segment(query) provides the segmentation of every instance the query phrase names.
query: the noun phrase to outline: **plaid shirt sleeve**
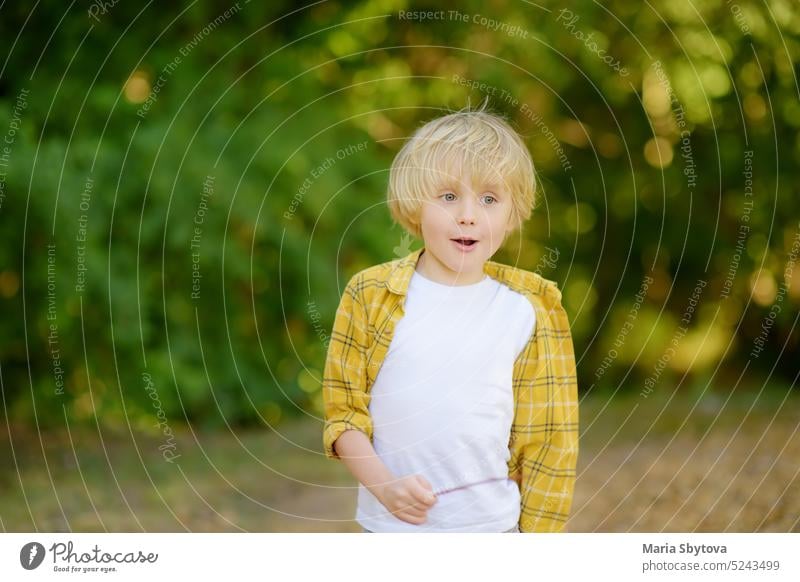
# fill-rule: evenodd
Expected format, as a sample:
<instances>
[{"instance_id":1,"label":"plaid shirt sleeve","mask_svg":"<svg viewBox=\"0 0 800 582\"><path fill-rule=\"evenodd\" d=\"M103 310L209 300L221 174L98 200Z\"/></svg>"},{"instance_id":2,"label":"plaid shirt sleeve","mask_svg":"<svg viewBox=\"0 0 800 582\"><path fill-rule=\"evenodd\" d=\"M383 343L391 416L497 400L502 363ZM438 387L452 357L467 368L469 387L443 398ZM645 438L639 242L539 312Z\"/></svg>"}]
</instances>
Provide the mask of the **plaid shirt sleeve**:
<instances>
[{"instance_id":1,"label":"plaid shirt sleeve","mask_svg":"<svg viewBox=\"0 0 800 582\"><path fill-rule=\"evenodd\" d=\"M578 452L578 401L575 359L568 318L560 302L560 293L554 284L547 282L551 287L542 294L544 308L537 311L536 330L514 364L513 384L516 407L511 433L509 472L520 481L521 501L520 532L564 532L572 501Z\"/></svg>"},{"instance_id":2,"label":"plaid shirt sleeve","mask_svg":"<svg viewBox=\"0 0 800 582\"><path fill-rule=\"evenodd\" d=\"M324 422L323 442L326 458L340 460L333 447L334 442L344 431L352 429L363 431L372 441L372 422L368 411L369 397L366 388L366 353L368 345L367 322L366 311L359 295L360 283L355 275L346 286L337 309L331 335L323 376Z\"/></svg>"}]
</instances>

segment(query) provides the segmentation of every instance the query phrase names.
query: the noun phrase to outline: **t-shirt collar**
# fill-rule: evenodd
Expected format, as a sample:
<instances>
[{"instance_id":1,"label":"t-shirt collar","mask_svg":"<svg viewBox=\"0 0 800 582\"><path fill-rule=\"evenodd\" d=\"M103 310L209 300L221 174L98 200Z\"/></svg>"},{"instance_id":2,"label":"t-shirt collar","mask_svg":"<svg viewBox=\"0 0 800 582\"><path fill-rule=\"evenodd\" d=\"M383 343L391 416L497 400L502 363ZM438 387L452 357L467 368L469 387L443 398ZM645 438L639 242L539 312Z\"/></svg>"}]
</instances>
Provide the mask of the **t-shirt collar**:
<instances>
[{"instance_id":1,"label":"t-shirt collar","mask_svg":"<svg viewBox=\"0 0 800 582\"><path fill-rule=\"evenodd\" d=\"M420 256L426 247L424 247L412 252L398 262L389 276L387 283L388 288L393 292L400 295L406 295L412 277L415 271ZM484 265L484 273L497 280L504 282L497 264L488 260Z\"/></svg>"}]
</instances>

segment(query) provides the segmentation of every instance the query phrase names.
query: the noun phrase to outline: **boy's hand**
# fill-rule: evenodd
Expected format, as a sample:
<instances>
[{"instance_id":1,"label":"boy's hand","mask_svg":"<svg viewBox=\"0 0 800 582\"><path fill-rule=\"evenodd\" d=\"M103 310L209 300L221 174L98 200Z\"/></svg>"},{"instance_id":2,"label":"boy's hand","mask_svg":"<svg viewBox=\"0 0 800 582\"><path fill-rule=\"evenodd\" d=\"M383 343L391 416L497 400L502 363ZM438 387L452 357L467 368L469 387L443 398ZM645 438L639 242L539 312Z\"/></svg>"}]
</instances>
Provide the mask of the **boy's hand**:
<instances>
[{"instance_id":1,"label":"boy's hand","mask_svg":"<svg viewBox=\"0 0 800 582\"><path fill-rule=\"evenodd\" d=\"M381 486L375 493L379 501L393 514L398 518L412 524L419 525L426 522L428 509L437 502L432 487L428 481L420 475L409 475L392 481Z\"/></svg>"}]
</instances>

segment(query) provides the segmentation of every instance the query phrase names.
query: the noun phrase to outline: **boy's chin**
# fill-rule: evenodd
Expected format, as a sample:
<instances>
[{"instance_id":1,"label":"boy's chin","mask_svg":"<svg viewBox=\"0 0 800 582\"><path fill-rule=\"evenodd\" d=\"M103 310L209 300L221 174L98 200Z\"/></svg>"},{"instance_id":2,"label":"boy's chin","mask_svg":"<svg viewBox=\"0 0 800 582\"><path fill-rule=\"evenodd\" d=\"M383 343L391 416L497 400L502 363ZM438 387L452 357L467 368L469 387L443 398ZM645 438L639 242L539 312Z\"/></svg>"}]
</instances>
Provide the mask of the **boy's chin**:
<instances>
[{"instance_id":1,"label":"boy's chin","mask_svg":"<svg viewBox=\"0 0 800 582\"><path fill-rule=\"evenodd\" d=\"M457 259L447 264L449 269L460 276L469 276L481 272L485 262L484 258L474 255L476 256L466 257L462 259Z\"/></svg>"}]
</instances>

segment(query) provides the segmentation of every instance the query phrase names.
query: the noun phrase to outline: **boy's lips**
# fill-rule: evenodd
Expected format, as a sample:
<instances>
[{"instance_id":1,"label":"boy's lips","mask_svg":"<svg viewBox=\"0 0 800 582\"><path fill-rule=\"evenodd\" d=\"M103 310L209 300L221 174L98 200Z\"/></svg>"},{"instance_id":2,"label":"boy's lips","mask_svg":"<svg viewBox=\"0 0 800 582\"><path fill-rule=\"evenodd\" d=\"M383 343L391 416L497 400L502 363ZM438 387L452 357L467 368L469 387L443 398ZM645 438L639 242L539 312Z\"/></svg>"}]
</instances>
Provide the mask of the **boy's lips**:
<instances>
[{"instance_id":1,"label":"boy's lips","mask_svg":"<svg viewBox=\"0 0 800 582\"><path fill-rule=\"evenodd\" d=\"M479 241L471 237L459 237L451 239L451 240L460 251L465 252L470 252L476 248Z\"/></svg>"}]
</instances>

